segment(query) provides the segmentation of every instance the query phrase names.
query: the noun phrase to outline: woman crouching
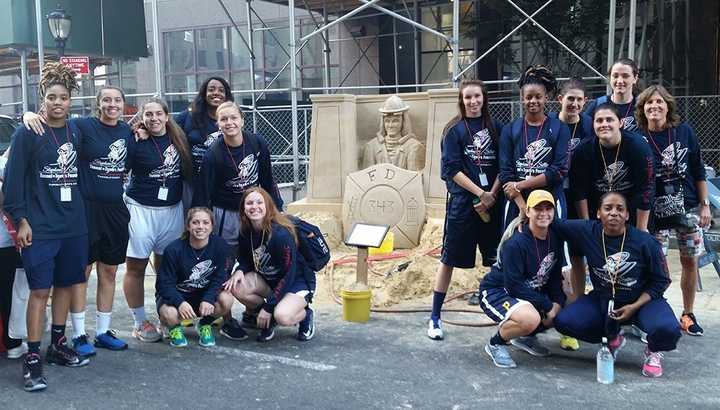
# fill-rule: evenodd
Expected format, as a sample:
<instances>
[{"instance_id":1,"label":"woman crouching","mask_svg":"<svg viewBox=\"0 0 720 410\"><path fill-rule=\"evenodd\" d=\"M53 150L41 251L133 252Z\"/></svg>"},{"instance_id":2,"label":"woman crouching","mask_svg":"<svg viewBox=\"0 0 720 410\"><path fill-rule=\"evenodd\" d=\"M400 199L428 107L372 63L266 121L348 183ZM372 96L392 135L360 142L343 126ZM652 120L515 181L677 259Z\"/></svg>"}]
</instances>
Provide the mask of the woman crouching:
<instances>
[{"instance_id":1,"label":"woman crouching","mask_svg":"<svg viewBox=\"0 0 720 410\"><path fill-rule=\"evenodd\" d=\"M199 318L198 324L199 344L204 347L215 346L215 339L211 325L214 320L230 311L233 303L232 295L228 292L222 292L222 287L227 278L229 269L228 263L229 247L223 238L212 234L214 222L213 213L208 208L196 207L188 210L185 223L185 230L181 238L168 245L161 263L156 282L156 303L160 320L169 330L170 344L174 347L182 347L187 345L187 341L183 333L182 320L193 320Z\"/></svg>"},{"instance_id":2,"label":"woman crouching","mask_svg":"<svg viewBox=\"0 0 720 410\"><path fill-rule=\"evenodd\" d=\"M314 335L314 312L309 306L315 286L315 275L298 252L298 242L294 224L285 216L279 212L268 192L258 186L245 190L241 203L240 216L241 227L238 243L237 264L235 272L225 284L225 289L230 291L249 311L261 307L257 320L257 327L261 330L256 339L262 343L273 339L276 325L289 326L299 325L297 338L302 341L310 340Z\"/></svg>"}]
</instances>

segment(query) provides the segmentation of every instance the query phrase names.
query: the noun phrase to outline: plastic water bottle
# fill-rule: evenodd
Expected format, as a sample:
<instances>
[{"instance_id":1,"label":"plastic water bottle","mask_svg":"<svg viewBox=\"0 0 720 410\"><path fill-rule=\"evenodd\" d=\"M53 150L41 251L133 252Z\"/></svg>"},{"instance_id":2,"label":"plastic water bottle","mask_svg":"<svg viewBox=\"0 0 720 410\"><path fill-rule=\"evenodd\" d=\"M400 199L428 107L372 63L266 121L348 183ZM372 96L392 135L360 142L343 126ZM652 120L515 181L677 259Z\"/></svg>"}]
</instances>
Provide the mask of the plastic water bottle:
<instances>
[{"instance_id":1,"label":"plastic water bottle","mask_svg":"<svg viewBox=\"0 0 720 410\"><path fill-rule=\"evenodd\" d=\"M603 337L601 347L598 352L596 357L597 371L597 382L604 384L612 384L614 381L614 358L608 347L608 343L607 338Z\"/></svg>"}]
</instances>

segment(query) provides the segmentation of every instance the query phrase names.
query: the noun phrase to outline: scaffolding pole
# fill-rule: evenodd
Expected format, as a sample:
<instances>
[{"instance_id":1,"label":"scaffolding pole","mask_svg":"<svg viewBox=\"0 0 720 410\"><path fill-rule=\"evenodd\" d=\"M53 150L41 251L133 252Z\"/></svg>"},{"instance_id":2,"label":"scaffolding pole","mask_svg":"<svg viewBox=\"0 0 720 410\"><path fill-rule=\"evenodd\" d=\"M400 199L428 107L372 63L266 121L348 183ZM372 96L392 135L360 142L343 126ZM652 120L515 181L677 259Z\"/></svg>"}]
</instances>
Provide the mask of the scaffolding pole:
<instances>
[{"instance_id":1,"label":"scaffolding pole","mask_svg":"<svg viewBox=\"0 0 720 410\"><path fill-rule=\"evenodd\" d=\"M42 70L44 66L44 46L42 24L42 13L41 0L35 0L35 10L36 30L37 42L38 64L38 78L41 78ZM37 109L39 109L41 102L40 97L38 92L37 101Z\"/></svg>"},{"instance_id":2,"label":"scaffolding pole","mask_svg":"<svg viewBox=\"0 0 720 410\"><path fill-rule=\"evenodd\" d=\"M299 42L303 42L316 35L323 32L336 25L344 21L365 9L372 6L372 5L380 0L370 0L361 6L346 14L334 20L330 23L316 30L301 38ZM290 0L290 3L294 5L294 0Z\"/></svg>"},{"instance_id":3,"label":"scaffolding pole","mask_svg":"<svg viewBox=\"0 0 720 410\"><path fill-rule=\"evenodd\" d=\"M633 61L635 57L636 39L636 29L637 7L637 0L630 0L630 9L629 24L628 47L628 58L633 59Z\"/></svg>"},{"instance_id":4,"label":"scaffolding pole","mask_svg":"<svg viewBox=\"0 0 720 410\"><path fill-rule=\"evenodd\" d=\"M452 74L451 81L454 87L457 87L459 82L459 74L460 70L459 63L459 46L460 42L459 35L460 0L455 0L453 3L453 11L452 18L453 22L452 37Z\"/></svg>"},{"instance_id":5,"label":"scaffolding pole","mask_svg":"<svg viewBox=\"0 0 720 410\"><path fill-rule=\"evenodd\" d=\"M421 64L421 55L420 51L421 45L421 37L417 27L413 27L414 33L414 53L415 83L418 84L421 82L421 74L420 70ZM414 16L417 21L421 21L421 17L419 5L419 0L414 0ZM415 91L420 92L422 88L416 87Z\"/></svg>"},{"instance_id":6,"label":"scaffolding pole","mask_svg":"<svg viewBox=\"0 0 720 410\"><path fill-rule=\"evenodd\" d=\"M21 75L20 73L21 81L22 105L23 112L28 112L28 80L28 70L27 59L28 51L25 47L19 50L21 67Z\"/></svg>"},{"instance_id":7,"label":"scaffolding pole","mask_svg":"<svg viewBox=\"0 0 720 410\"><path fill-rule=\"evenodd\" d=\"M330 55L331 51L329 39L329 33L323 36L323 43L324 47L323 52L323 85L328 89L324 91L324 94L329 94L330 92L329 88L331 85L331 78L330 65L331 67ZM323 2L323 24L326 25L328 24L328 17L326 3L327 2ZM311 9L309 12L312 13Z\"/></svg>"},{"instance_id":8,"label":"scaffolding pole","mask_svg":"<svg viewBox=\"0 0 720 410\"><path fill-rule=\"evenodd\" d=\"M156 96L163 99L162 75L161 68L161 61L160 56L161 52L159 36L158 11L157 0L151 0L151 5L153 17L152 16L153 36L153 48L154 72L156 87Z\"/></svg>"},{"instance_id":9,"label":"scaffolding pole","mask_svg":"<svg viewBox=\"0 0 720 410\"><path fill-rule=\"evenodd\" d=\"M256 87L255 74L255 61L256 57L254 51L254 34L252 25L251 0L246 0L246 11L247 17L246 21L247 27L247 34L248 38L245 43L249 50L250 56L249 72L250 80L250 88L254 91ZM255 113L256 107L255 92L251 93L251 109L253 113L252 118L253 133L257 133L257 121Z\"/></svg>"},{"instance_id":10,"label":"scaffolding pole","mask_svg":"<svg viewBox=\"0 0 720 410\"><path fill-rule=\"evenodd\" d=\"M609 12L608 23L608 34L607 57L607 70L610 70L614 61L615 47L616 18L616 0L610 0Z\"/></svg>"},{"instance_id":11,"label":"scaffolding pole","mask_svg":"<svg viewBox=\"0 0 720 410\"><path fill-rule=\"evenodd\" d=\"M297 47L295 31L295 0L289 0L288 11L290 50L290 84L291 106L292 136L293 168L293 189L292 198L295 202L300 188L299 174L300 170L298 138L298 113L297 115L298 99L297 68L296 63L296 51Z\"/></svg>"}]
</instances>

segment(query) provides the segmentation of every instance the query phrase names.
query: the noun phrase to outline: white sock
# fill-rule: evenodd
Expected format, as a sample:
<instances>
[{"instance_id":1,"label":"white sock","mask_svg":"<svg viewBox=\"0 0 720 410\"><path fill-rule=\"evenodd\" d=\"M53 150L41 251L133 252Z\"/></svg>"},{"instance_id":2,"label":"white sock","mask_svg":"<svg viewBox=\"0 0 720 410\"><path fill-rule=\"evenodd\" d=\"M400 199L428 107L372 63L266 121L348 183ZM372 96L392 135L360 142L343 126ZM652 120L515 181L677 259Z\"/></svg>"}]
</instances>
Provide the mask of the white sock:
<instances>
[{"instance_id":1,"label":"white sock","mask_svg":"<svg viewBox=\"0 0 720 410\"><path fill-rule=\"evenodd\" d=\"M131 308L132 316L133 314L134 324L135 328L138 329L142 327L143 322L147 320L144 306L142 306L135 308Z\"/></svg>"},{"instance_id":2,"label":"white sock","mask_svg":"<svg viewBox=\"0 0 720 410\"><path fill-rule=\"evenodd\" d=\"M77 313L70 313L72 326L73 330L73 339L86 334L85 329L85 311Z\"/></svg>"},{"instance_id":3,"label":"white sock","mask_svg":"<svg viewBox=\"0 0 720 410\"><path fill-rule=\"evenodd\" d=\"M105 312L97 311L96 318L96 336L106 333L109 329L111 321L112 312Z\"/></svg>"}]
</instances>

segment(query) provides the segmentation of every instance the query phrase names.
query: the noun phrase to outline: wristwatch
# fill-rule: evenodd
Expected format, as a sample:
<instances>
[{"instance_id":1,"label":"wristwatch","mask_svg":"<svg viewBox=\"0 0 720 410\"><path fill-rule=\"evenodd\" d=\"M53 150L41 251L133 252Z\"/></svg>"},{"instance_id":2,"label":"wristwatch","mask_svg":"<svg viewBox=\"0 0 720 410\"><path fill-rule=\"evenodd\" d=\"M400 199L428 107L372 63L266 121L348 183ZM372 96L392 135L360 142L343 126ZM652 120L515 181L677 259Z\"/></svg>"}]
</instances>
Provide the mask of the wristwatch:
<instances>
[{"instance_id":1,"label":"wristwatch","mask_svg":"<svg viewBox=\"0 0 720 410\"><path fill-rule=\"evenodd\" d=\"M706 198L700 201L701 205L705 206L709 206L710 204L709 199Z\"/></svg>"}]
</instances>

